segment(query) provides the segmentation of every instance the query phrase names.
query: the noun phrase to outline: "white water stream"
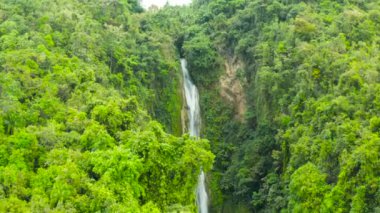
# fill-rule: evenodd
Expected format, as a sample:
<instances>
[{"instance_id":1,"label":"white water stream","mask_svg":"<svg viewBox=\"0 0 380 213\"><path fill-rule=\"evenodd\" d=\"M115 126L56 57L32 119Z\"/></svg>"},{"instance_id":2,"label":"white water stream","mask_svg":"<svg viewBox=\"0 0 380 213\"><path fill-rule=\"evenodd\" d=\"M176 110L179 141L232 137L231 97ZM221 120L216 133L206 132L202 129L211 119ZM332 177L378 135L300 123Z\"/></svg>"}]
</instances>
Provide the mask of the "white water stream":
<instances>
[{"instance_id":1,"label":"white water stream","mask_svg":"<svg viewBox=\"0 0 380 213\"><path fill-rule=\"evenodd\" d=\"M199 102L199 96L197 88L193 83L188 72L187 67L187 63L185 59L181 59L181 66L183 74L184 83L183 83L185 94L187 106L188 115L189 119L189 132L190 136L196 137L200 137L200 126L201 122ZM205 175L203 171L201 171L198 181L197 194L197 202L199 213L208 213L208 198L206 190L205 181Z\"/></svg>"}]
</instances>

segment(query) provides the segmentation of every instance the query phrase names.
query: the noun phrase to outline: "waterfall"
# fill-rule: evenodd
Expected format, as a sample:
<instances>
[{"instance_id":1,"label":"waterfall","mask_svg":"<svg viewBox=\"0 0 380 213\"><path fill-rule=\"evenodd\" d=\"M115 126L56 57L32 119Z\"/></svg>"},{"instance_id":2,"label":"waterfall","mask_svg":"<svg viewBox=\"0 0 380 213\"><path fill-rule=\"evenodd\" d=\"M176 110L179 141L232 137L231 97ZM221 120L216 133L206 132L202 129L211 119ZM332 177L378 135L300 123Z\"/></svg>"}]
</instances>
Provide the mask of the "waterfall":
<instances>
[{"instance_id":1,"label":"waterfall","mask_svg":"<svg viewBox=\"0 0 380 213\"><path fill-rule=\"evenodd\" d=\"M187 106L188 115L189 119L189 132L190 136L196 137L200 137L200 126L201 122L199 102L199 94L197 88L193 83L188 72L187 67L187 63L185 59L181 59L181 66L183 74L184 83L183 84ZM197 202L198 208L200 213L208 213L208 198L206 190L205 181L205 175L203 171L201 171L198 179L197 196Z\"/></svg>"}]
</instances>

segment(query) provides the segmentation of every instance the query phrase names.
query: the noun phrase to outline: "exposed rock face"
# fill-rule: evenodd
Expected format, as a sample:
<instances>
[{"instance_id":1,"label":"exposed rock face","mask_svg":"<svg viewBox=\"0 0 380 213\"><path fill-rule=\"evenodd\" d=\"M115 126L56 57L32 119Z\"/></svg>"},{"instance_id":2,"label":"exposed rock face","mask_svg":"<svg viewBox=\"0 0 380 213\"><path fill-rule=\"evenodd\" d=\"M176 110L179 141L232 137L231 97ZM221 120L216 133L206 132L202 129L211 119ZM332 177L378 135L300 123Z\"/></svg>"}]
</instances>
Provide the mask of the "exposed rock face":
<instances>
[{"instance_id":1,"label":"exposed rock face","mask_svg":"<svg viewBox=\"0 0 380 213\"><path fill-rule=\"evenodd\" d=\"M187 104L185 96L185 92L183 88L182 87L181 93L182 91L182 99L183 101L181 111L181 118L182 134L184 134L189 131L188 130L187 124L189 123L188 110L189 110ZM181 79L181 85L183 85L183 76Z\"/></svg>"},{"instance_id":2,"label":"exposed rock face","mask_svg":"<svg viewBox=\"0 0 380 213\"><path fill-rule=\"evenodd\" d=\"M238 77L238 70L243 66L242 62L235 58L228 58L225 62L225 73L220 78L220 93L222 97L233 105L236 113L236 117L239 121L244 122L244 115L246 111L246 98L242 84L242 83Z\"/></svg>"},{"instance_id":3,"label":"exposed rock face","mask_svg":"<svg viewBox=\"0 0 380 213\"><path fill-rule=\"evenodd\" d=\"M188 123L188 117L187 113L188 115L187 110L188 110L184 105L181 110L181 120L182 130L182 134L186 133L188 131L187 128L186 123Z\"/></svg>"}]
</instances>

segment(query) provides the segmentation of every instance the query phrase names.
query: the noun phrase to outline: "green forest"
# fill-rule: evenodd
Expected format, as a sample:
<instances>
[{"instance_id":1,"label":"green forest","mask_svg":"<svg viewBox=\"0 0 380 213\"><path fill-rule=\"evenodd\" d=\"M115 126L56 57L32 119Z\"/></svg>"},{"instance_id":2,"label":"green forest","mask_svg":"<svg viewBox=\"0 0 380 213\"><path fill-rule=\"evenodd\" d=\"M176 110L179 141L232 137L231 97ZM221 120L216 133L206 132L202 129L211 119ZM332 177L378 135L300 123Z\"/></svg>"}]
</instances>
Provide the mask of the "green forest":
<instances>
[{"instance_id":1,"label":"green forest","mask_svg":"<svg viewBox=\"0 0 380 213\"><path fill-rule=\"evenodd\" d=\"M198 178L201 171L205 171L209 212L221 213L272 212L291 213L295 212L354 213L380 212L380 0L193 0L191 5L144 9L138 0L0 0L0 212L126 212L130 213L181 212L198 212L197 192ZM198 89L201 114L201 138L191 137L186 131L186 118L180 58L185 58L190 75Z\"/></svg>"}]
</instances>

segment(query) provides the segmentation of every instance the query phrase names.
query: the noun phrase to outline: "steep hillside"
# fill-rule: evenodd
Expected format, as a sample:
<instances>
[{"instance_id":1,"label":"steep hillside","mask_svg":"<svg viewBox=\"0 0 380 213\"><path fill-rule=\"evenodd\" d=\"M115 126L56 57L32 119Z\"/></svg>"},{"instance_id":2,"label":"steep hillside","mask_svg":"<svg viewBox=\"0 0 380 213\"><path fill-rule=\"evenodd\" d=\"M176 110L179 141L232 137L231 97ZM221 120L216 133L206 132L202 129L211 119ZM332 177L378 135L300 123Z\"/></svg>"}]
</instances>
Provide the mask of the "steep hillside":
<instances>
[{"instance_id":1,"label":"steep hillside","mask_svg":"<svg viewBox=\"0 0 380 213\"><path fill-rule=\"evenodd\" d=\"M191 73L200 89L202 111L204 119L203 136L209 139L216 158L213 170L209 175L209 181L213 210L227 212L232 210L262 212L321 212L377 212L380 207L380 163L379 159L380 143L378 127L379 113L379 51L380 2L375 0L367 1L290 1L272 0L268 1L248 0L198 0L193 3L189 17L192 21L183 33L183 52L189 63ZM236 105L238 101L233 96L242 93L236 90L231 80L223 80L233 64L224 58L235 58L243 64L237 74L246 98L245 122L240 122Z\"/></svg>"},{"instance_id":2,"label":"steep hillside","mask_svg":"<svg viewBox=\"0 0 380 213\"><path fill-rule=\"evenodd\" d=\"M196 212L195 192L198 175L202 169L206 172L211 212L380 212L380 53L380 0L341 0L194 0L192 5L184 7L165 7L159 10L143 11L137 0L64 0L60 1L48 0L0 0L0 212ZM182 136L183 117L180 63L179 57L186 58L191 78L199 89L202 120L201 137L210 141Z\"/></svg>"},{"instance_id":3,"label":"steep hillside","mask_svg":"<svg viewBox=\"0 0 380 213\"><path fill-rule=\"evenodd\" d=\"M194 140L182 135L180 112L182 106L179 63L174 43L169 36L145 27L152 21L142 10L136 1L91 1L69 0L58 1L44 0L33 1L25 0L10 1L0 0L0 212L148 212L195 211L195 193L198 173L201 169L208 170L211 166L213 157L207 140ZM172 133L177 136L169 135L164 130Z\"/></svg>"}]
</instances>

